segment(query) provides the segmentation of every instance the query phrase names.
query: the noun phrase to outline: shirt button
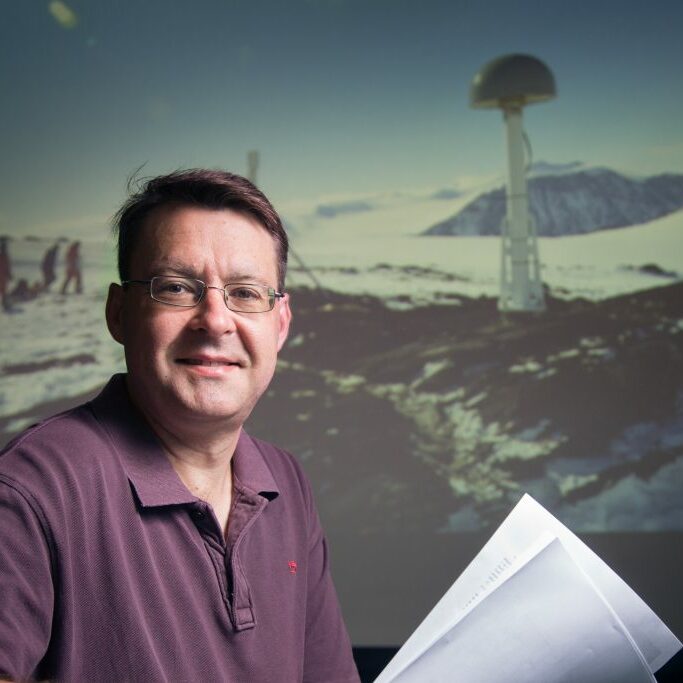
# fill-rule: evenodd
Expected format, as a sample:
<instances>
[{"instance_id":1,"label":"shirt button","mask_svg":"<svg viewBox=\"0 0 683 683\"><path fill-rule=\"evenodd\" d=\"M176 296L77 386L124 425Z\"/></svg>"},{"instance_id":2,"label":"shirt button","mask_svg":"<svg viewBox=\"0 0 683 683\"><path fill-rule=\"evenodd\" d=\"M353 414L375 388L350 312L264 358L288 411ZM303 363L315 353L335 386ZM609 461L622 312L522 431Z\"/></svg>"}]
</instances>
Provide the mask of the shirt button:
<instances>
[{"instance_id":1,"label":"shirt button","mask_svg":"<svg viewBox=\"0 0 683 683\"><path fill-rule=\"evenodd\" d=\"M193 514L194 518L198 520L202 520L205 516L205 513L201 510L194 510L192 514Z\"/></svg>"}]
</instances>

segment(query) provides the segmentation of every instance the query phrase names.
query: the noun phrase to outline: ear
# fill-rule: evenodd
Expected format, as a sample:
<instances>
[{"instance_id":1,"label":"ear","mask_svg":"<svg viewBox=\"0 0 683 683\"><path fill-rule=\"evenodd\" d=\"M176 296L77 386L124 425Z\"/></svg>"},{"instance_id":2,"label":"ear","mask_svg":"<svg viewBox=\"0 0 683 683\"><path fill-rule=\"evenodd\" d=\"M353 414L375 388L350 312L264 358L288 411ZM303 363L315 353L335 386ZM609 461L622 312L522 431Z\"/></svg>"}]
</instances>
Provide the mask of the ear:
<instances>
[{"instance_id":1,"label":"ear","mask_svg":"<svg viewBox=\"0 0 683 683\"><path fill-rule=\"evenodd\" d=\"M289 294L285 294L285 296L279 301L277 314L279 323L278 335L277 350L280 351L287 338L292 318L292 315L289 303Z\"/></svg>"},{"instance_id":2,"label":"ear","mask_svg":"<svg viewBox=\"0 0 683 683\"><path fill-rule=\"evenodd\" d=\"M123 305L124 293L122 285L111 283L109 287L105 311L107 326L111 335L118 343L123 344Z\"/></svg>"}]
</instances>

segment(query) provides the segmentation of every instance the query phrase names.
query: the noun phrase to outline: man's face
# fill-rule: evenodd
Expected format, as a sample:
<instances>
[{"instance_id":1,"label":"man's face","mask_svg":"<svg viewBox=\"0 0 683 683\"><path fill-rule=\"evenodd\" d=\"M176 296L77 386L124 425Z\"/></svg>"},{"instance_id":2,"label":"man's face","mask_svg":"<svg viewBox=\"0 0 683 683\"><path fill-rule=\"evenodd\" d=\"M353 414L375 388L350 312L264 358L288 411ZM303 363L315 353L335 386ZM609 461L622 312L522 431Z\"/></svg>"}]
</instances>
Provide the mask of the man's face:
<instances>
[{"instance_id":1,"label":"man's face","mask_svg":"<svg viewBox=\"0 0 683 683\"><path fill-rule=\"evenodd\" d=\"M134 401L152 421L171 431L217 421L233 427L242 424L271 380L275 367L277 353L286 339L291 316L287 298L277 300L272 311L260 313L239 313L228 310L221 291L208 289L200 303L192 308L175 307L152 300L147 285L133 284L124 289L117 285L111 285L107 305L107 321L112 336L124 346L128 372L128 385ZM275 243L271 235L253 219L229 210L210 210L192 207L171 207L158 210L150 216L139 237L130 267L130 279L146 280L158 275L179 275L196 278L210 285L220 287L231 282L254 283L277 288L277 259Z\"/></svg>"}]
</instances>

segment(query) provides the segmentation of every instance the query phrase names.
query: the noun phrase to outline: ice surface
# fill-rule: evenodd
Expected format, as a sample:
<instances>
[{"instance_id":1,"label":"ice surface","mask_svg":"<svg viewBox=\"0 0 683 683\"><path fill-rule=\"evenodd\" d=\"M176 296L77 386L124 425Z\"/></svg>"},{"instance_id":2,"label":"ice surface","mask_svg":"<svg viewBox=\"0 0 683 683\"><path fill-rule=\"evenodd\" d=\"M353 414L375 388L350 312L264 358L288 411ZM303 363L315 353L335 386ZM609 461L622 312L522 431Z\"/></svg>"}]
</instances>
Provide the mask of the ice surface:
<instances>
[{"instance_id":1,"label":"ice surface","mask_svg":"<svg viewBox=\"0 0 683 683\"><path fill-rule=\"evenodd\" d=\"M451 215L468 200L462 198L438 202L427 199L414 199L409 202L403 196L392 203L386 201L371 211L337 216L333 219L325 219L308 212L292 217L293 223L303 228L292 236L292 246L325 287L339 291L358 294L371 293L384 297L409 296L416 302L434 302L437 293L472 297L498 295L501 239L494 237L424 237L418 236L426 227ZM596 300L664 284L661 276L639 270L645 264L655 264L682 277L680 255L683 247L683 210L643 225L572 236L538 239L543 278L555 295L565 298L582 297ZM308 280L293 260L292 280L298 284L306 284ZM411 267L425 270L417 278Z\"/></svg>"}]
</instances>

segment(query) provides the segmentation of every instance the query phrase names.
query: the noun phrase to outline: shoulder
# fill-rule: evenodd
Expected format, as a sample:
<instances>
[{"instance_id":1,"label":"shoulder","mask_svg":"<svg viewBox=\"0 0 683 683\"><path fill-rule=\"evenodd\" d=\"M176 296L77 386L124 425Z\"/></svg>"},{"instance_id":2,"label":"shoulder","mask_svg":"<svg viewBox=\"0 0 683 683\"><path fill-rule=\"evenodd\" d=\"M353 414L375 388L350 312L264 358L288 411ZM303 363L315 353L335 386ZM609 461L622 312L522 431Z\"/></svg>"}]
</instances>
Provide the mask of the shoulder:
<instances>
[{"instance_id":1,"label":"shoulder","mask_svg":"<svg viewBox=\"0 0 683 683\"><path fill-rule=\"evenodd\" d=\"M93 442L101 442L104 436L93 414L88 402L75 408L53 416L33 425L10 441L0 452L0 469L5 469L15 462L17 458L32 456L33 458L46 459L46 454L75 456Z\"/></svg>"},{"instance_id":2,"label":"shoulder","mask_svg":"<svg viewBox=\"0 0 683 683\"><path fill-rule=\"evenodd\" d=\"M60 441L69 436L72 430L88 423L88 404L86 403L44 419L30 426L10 440L0 451L0 459L15 450L27 447L34 443L47 442L55 438Z\"/></svg>"},{"instance_id":3,"label":"shoulder","mask_svg":"<svg viewBox=\"0 0 683 683\"><path fill-rule=\"evenodd\" d=\"M67 498L78 490L82 490L95 480L105 479L111 458L102 456L111 452L107 436L92 412L90 404L85 404L47 419L31 427L13 439L0 453L0 482L37 500L62 499Z\"/></svg>"}]
</instances>

